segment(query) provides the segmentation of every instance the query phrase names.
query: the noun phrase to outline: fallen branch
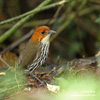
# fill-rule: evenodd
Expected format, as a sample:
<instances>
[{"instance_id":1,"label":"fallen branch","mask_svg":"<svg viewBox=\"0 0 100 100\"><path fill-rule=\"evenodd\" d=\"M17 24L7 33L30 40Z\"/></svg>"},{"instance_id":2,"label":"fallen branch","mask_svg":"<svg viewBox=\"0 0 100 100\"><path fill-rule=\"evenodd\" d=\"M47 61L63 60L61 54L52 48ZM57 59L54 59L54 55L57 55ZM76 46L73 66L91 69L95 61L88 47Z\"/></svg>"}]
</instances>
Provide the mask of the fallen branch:
<instances>
[{"instance_id":1,"label":"fallen branch","mask_svg":"<svg viewBox=\"0 0 100 100\"><path fill-rule=\"evenodd\" d=\"M0 61L3 62L9 69L11 67L4 59L3 60L0 54Z\"/></svg>"}]
</instances>

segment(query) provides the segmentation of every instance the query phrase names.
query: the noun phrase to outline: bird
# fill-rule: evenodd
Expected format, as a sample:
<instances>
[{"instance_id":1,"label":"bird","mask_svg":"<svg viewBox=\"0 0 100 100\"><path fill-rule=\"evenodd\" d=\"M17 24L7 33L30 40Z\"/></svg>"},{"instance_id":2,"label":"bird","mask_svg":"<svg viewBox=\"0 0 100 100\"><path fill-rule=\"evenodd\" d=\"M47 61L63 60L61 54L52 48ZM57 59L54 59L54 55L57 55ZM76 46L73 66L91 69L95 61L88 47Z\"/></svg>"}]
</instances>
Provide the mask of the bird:
<instances>
[{"instance_id":1,"label":"bird","mask_svg":"<svg viewBox=\"0 0 100 100\"><path fill-rule=\"evenodd\" d=\"M35 78L42 84L44 83L37 77L35 77L37 76L32 73L41 66L42 66L42 65L45 61L48 55L50 43L50 36L55 33L57 32L53 30L49 30L51 29L47 26L41 26L37 28L34 32L32 36L26 44L22 51L21 52L18 59L18 65L20 65L24 67L27 67L28 70L30 75Z\"/></svg>"}]
</instances>

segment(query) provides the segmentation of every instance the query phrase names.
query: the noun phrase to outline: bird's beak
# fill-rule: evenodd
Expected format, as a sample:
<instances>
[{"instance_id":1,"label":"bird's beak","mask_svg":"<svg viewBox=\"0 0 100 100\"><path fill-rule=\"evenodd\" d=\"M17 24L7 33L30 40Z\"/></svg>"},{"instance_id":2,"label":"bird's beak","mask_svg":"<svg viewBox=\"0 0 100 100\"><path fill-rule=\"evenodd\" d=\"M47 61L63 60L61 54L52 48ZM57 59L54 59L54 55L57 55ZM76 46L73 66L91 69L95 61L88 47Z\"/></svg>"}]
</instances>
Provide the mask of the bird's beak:
<instances>
[{"instance_id":1,"label":"bird's beak","mask_svg":"<svg viewBox=\"0 0 100 100\"><path fill-rule=\"evenodd\" d=\"M53 34L58 33L56 31L52 30L51 31L50 29L49 34Z\"/></svg>"}]
</instances>

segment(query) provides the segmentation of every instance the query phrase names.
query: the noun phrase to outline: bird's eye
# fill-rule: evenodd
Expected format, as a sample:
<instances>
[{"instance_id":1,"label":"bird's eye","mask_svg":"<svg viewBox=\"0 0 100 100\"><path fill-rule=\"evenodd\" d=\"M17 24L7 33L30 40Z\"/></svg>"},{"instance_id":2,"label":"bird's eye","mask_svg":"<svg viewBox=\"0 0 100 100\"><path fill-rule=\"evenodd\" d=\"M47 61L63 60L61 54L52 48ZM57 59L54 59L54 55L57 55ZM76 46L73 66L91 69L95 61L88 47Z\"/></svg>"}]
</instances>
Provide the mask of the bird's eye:
<instances>
[{"instance_id":1,"label":"bird's eye","mask_svg":"<svg viewBox=\"0 0 100 100\"><path fill-rule=\"evenodd\" d=\"M46 32L43 31L40 33L44 34Z\"/></svg>"}]
</instances>

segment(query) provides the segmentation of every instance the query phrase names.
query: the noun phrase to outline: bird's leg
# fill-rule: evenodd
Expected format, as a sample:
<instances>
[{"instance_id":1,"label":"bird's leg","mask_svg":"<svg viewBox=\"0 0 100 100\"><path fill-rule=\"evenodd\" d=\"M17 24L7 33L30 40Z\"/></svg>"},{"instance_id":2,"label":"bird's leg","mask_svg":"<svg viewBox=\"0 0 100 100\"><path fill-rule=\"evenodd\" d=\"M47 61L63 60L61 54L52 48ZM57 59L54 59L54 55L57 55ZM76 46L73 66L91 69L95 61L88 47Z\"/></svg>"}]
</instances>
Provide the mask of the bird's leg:
<instances>
[{"instance_id":1,"label":"bird's leg","mask_svg":"<svg viewBox=\"0 0 100 100\"><path fill-rule=\"evenodd\" d=\"M29 72L30 75L34 78L38 80L41 84L39 85L43 85L44 82L42 81L37 77L35 77L37 76L32 73L34 72Z\"/></svg>"},{"instance_id":2,"label":"bird's leg","mask_svg":"<svg viewBox=\"0 0 100 100\"><path fill-rule=\"evenodd\" d=\"M44 82L42 81L37 77L35 77L37 76L33 74L34 70L38 67L34 67L29 73L32 77L38 80L41 84L39 85L43 85Z\"/></svg>"}]
</instances>

